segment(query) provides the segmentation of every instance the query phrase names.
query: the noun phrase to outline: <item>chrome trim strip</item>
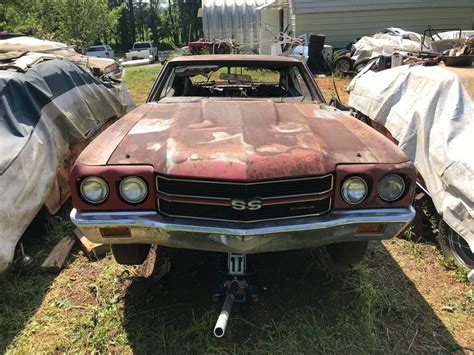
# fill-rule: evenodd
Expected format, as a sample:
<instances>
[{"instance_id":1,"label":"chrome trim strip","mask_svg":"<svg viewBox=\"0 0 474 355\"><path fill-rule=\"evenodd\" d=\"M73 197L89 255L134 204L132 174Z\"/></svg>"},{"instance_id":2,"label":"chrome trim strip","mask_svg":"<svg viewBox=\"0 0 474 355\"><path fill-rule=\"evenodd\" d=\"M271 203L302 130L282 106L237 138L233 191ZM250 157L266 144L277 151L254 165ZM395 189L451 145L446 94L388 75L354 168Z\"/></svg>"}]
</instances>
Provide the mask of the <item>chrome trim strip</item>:
<instances>
[{"instance_id":1,"label":"chrome trim strip","mask_svg":"<svg viewBox=\"0 0 474 355\"><path fill-rule=\"evenodd\" d=\"M171 197L179 197L190 198L205 199L214 200L227 201L231 201L231 198L213 197L191 195L172 194L166 193L162 191L158 190L157 191L158 193Z\"/></svg>"},{"instance_id":2,"label":"chrome trim strip","mask_svg":"<svg viewBox=\"0 0 474 355\"><path fill-rule=\"evenodd\" d=\"M204 205L227 206L226 204L218 203L205 202L193 201L180 201L169 199L162 197L158 196L156 200L162 199L170 203L184 203L200 205L202 204ZM269 206L283 204L297 203L306 202L318 201L322 201L328 198L331 198L331 195L323 198L318 198L306 200L289 201L277 202L262 204L262 208L264 205ZM280 197L271 197L269 198L259 198L263 202L270 200L277 199ZM215 199L218 201L225 201L229 203L228 206L231 206L232 199ZM214 198L198 197L187 197L189 198L202 199L211 200ZM172 197L178 197L180 196L174 195ZM283 198L293 198L288 196ZM301 197L300 195L295 197Z\"/></svg>"},{"instance_id":3,"label":"chrome trim strip","mask_svg":"<svg viewBox=\"0 0 474 355\"><path fill-rule=\"evenodd\" d=\"M266 203L265 205L269 206L282 204L299 203L303 202L322 201L327 199L327 198L331 199L331 196L328 196L324 198L318 198L305 200L301 200L286 202L282 202ZM266 200L278 199L278 197L273 198L273 197L271 198L266 198L262 199L262 203L263 202ZM284 197L282 198L286 198L287 197ZM289 197L288 198L292 198L290 197ZM262 206L263 208L263 205Z\"/></svg>"},{"instance_id":4,"label":"chrome trim strip","mask_svg":"<svg viewBox=\"0 0 474 355\"><path fill-rule=\"evenodd\" d=\"M294 219L314 216L312 217L320 216L327 213L331 210L332 202L331 196L329 199L329 204L328 209L316 214L301 215L285 217L256 220L247 221L243 220L220 219L216 218L200 217L196 217L177 215L173 215L160 211L159 212L163 215L174 218L183 218L197 220L203 220L216 221L225 222L242 223L247 224L266 221L274 221L281 220Z\"/></svg>"},{"instance_id":5,"label":"chrome trim strip","mask_svg":"<svg viewBox=\"0 0 474 355\"><path fill-rule=\"evenodd\" d=\"M229 202L229 206L233 199L231 198L210 197L200 196L174 195L164 193L163 191L159 193L165 196L158 196L157 199L162 199L169 202L184 203L193 203L197 205L206 205L221 206L225 206L224 204L220 203L205 202L191 201L176 201L171 198L176 197L192 198L200 200L212 200ZM306 202L315 201L320 201L325 199L328 197L319 197L324 194L312 193L314 194L295 195L291 195L279 197L265 197L261 198L257 196L253 198L258 198L264 202L269 200L273 200L285 198L289 198L311 196L313 195L318 196L313 199L307 200L294 201L286 202L287 201L279 202L274 202L266 203L267 206L287 204L288 203ZM170 196L170 199L166 198Z\"/></svg>"},{"instance_id":6,"label":"chrome trim strip","mask_svg":"<svg viewBox=\"0 0 474 355\"><path fill-rule=\"evenodd\" d=\"M230 206L231 204L231 199L223 199L219 201L227 201L230 203L227 205L220 203L201 202L193 201L184 201L168 200L165 198L161 197L157 197L157 200L160 200L160 198L170 203L185 203L199 205L204 205L223 206ZM208 199L204 197L203 197L203 199Z\"/></svg>"},{"instance_id":7,"label":"chrome trim strip","mask_svg":"<svg viewBox=\"0 0 474 355\"><path fill-rule=\"evenodd\" d=\"M425 187L418 181L417 180L416 184L423 192L431 198L431 194L429 192L426 187Z\"/></svg>"},{"instance_id":8,"label":"chrome trim strip","mask_svg":"<svg viewBox=\"0 0 474 355\"><path fill-rule=\"evenodd\" d=\"M299 218L283 221L275 221L271 223L264 222L258 223L250 228L245 224L216 222L206 223L200 220L180 219L169 219L154 211L94 212L83 212L73 209L70 215L72 222L84 231L96 228L112 226L129 226L132 230L132 236L135 228L155 229L169 231L241 236L263 235L267 234L297 232L312 230L318 230L355 224L370 223L389 224L400 223L405 226L412 221L415 215L415 209L411 206L404 208L396 208L348 210L333 210L324 216L316 217Z\"/></svg>"}]
</instances>

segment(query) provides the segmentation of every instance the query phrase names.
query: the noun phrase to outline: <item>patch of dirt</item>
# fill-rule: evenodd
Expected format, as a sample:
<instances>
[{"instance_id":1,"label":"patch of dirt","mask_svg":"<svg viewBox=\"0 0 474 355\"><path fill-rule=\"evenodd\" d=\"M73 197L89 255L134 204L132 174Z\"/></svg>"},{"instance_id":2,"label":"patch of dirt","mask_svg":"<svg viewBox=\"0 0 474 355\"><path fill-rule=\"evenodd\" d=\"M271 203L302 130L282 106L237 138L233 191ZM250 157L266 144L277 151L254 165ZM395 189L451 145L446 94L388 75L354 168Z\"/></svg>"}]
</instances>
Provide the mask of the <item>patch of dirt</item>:
<instances>
[{"instance_id":1,"label":"patch of dirt","mask_svg":"<svg viewBox=\"0 0 474 355\"><path fill-rule=\"evenodd\" d=\"M347 104L349 98L349 94L345 91L347 87L351 80L350 78L344 78L322 77L316 76L315 79L323 94L328 104L331 98L332 97L336 97L336 91L334 88L334 82L338 93L342 103Z\"/></svg>"}]
</instances>

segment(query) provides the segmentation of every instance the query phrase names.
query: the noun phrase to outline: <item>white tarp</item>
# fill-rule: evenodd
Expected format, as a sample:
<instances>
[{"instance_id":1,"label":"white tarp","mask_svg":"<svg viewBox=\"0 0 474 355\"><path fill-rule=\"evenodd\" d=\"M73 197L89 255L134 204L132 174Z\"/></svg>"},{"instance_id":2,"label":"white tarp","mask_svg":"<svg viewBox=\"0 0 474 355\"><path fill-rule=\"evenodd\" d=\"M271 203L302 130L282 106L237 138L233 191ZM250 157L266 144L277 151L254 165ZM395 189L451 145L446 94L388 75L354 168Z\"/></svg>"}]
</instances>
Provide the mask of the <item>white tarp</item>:
<instances>
[{"instance_id":1,"label":"white tarp","mask_svg":"<svg viewBox=\"0 0 474 355\"><path fill-rule=\"evenodd\" d=\"M251 48L257 49L260 41L261 19L261 14L260 10L275 3L275 0L202 0L203 18L203 29L205 37L211 40L227 40L232 39L237 41L240 45Z\"/></svg>"},{"instance_id":2,"label":"white tarp","mask_svg":"<svg viewBox=\"0 0 474 355\"><path fill-rule=\"evenodd\" d=\"M349 86L350 94L349 105L386 127L399 142L399 146L415 164L424 179L438 213L459 234L465 238L474 253L474 105L458 76L444 67L402 66L379 72L369 71L356 77Z\"/></svg>"},{"instance_id":3,"label":"white tarp","mask_svg":"<svg viewBox=\"0 0 474 355\"><path fill-rule=\"evenodd\" d=\"M355 51L352 57L353 60L357 60L377 57L381 55L390 55L397 50L412 51L420 50L421 44L421 36L416 33L407 31L397 28L388 28L386 33L377 33L372 36L364 36L354 44Z\"/></svg>"},{"instance_id":4,"label":"white tarp","mask_svg":"<svg viewBox=\"0 0 474 355\"><path fill-rule=\"evenodd\" d=\"M458 31L452 31L444 32L434 35L435 40L438 40L438 36L440 40L449 39L459 39L459 38L463 39L467 39L472 36L474 36L474 30L467 30L461 31L461 32L457 30Z\"/></svg>"}]
</instances>

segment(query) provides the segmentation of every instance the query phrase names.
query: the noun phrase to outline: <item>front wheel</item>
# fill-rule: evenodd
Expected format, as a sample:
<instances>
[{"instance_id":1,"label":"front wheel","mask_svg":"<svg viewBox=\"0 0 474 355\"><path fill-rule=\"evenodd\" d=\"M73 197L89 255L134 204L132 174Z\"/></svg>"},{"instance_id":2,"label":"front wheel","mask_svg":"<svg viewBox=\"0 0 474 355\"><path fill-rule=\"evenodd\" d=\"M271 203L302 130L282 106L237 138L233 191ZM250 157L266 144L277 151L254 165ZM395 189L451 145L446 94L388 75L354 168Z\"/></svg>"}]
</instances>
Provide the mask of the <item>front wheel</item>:
<instances>
[{"instance_id":1,"label":"front wheel","mask_svg":"<svg viewBox=\"0 0 474 355\"><path fill-rule=\"evenodd\" d=\"M368 241L361 241L359 242L343 242L327 245L326 248L329 254L333 260L336 264L348 267L358 263L363 259L366 253L368 246Z\"/></svg>"},{"instance_id":2,"label":"front wheel","mask_svg":"<svg viewBox=\"0 0 474 355\"><path fill-rule=\"evenodd\" d=\"M452 229L447 223L440 219L439 226L439 232L438 241L442 251L446 258L453 258L456 263L461 266L467 269L474 269L474 254L471 250L466 240Z\"/></svg>"},{"instance_id":3,"label":"front wheel","mask_svg":"<svg viewBox=\"0 0 474 355\"><path fill-rule=\"evenodd\" d=\"M143 263L146 259L149 253L151 246L150 244L113 244L111 246L114 257L117 263L125 265L138 265Z\"/></svg>"}]
</instances>

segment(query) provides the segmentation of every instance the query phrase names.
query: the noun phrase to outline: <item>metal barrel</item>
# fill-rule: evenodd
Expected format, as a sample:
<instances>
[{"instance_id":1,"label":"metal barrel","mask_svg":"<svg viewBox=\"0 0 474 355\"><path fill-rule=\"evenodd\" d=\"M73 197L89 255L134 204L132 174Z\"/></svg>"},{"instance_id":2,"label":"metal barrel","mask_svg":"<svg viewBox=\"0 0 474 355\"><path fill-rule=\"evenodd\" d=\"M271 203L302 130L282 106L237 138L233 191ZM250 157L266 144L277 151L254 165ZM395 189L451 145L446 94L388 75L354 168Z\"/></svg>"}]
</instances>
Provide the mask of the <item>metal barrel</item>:
<instances>
[{"instance_id":1,"label":"metal barrel","mask_svg":"<svg viewBox=\"0 0 474 355\"><path fill-rule=\"evenodd\" d=\"M214 335L218 338L222 338L225 333L226 328L229 318L233 303L234 303L235 298L233 294L229 293L226 297L221 311L215 326L214 331Z\"/></svg>"}]
</instances>

